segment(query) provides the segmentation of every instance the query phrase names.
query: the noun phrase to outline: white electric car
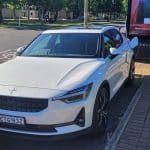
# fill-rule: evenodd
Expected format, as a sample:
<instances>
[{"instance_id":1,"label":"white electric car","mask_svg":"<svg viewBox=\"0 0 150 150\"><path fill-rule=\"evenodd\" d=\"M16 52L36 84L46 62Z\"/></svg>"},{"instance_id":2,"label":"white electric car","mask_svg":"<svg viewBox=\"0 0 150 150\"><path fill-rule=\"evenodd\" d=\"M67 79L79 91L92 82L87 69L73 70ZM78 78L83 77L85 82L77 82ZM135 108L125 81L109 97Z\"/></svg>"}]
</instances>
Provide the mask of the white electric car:
<instances>
[{"instance_id":1,"label":"white electric car","mask_svg":"<svg viewBox=\"0 0 150 150\"><path fill-rule=\"evenodd\" d=\"M52 30L45 31L41 34L27 46L18 49L17 56L13 59L0 65L0 131L4 132L31 135L49 136L54 135L64 135L72 133L76 133L87 130L93 134L100 134L106 129L107 119L107 107L109 102L119 89L125 82L131 83L134 78L134 53L132 49L138 45L138 38L134 38L131 42L126 38L114 27L92 27L86 28L79 27L66 29Z\"/></svg>"}]
</instances>

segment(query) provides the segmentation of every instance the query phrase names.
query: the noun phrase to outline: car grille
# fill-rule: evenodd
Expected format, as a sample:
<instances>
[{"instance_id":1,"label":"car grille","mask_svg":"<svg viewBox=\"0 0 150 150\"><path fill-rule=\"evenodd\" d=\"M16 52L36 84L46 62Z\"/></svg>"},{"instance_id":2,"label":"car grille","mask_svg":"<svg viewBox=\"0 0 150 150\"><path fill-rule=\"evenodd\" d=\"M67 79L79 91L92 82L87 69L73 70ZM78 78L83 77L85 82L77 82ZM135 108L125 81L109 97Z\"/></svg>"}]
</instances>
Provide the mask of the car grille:
<instances>
[{"instance_id":1,"label":"car grille","mask_svg":"<svg viewBox=\"0 0 150 150\"><path fill-rule=\"evenodd\" d=\"M48 99L40 99L26 98L16 97L0 96L0 109L5 110L13 111L24 112L39 112L47 108L48 106Z\"/></svg>"}]
</instances>

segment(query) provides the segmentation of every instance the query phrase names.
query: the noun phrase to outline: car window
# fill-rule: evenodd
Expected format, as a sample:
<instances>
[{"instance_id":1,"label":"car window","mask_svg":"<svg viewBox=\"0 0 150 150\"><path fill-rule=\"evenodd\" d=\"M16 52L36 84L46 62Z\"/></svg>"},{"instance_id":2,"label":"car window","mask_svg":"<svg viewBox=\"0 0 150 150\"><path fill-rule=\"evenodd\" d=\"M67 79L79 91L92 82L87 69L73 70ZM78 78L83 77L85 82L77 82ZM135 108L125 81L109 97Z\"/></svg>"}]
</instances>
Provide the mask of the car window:
<instances>
[{"instance_id":1,"label":"car window","mask_svg":"<svg viewBox=\"0 0 150 150\"><path fill-rule=\"evenodd\" d=\"M105 58L109 56L110 54L110 48L114 47L115 45L115 40L114 42L112 38L107 32L105 35L104 33L103 40L103 45L102 56Z\"/></svg>"},{"instance_id":2,"label":"car window","mask_svg":"<svg viewBox=\"0 0 150 150\"><path fill-rule=\"evenodd\" d=\"M49 46L50 43L49 42L51 38L52 37L47 35L43 36L41 35L36 39L35 39L29 47L30 48L26 48L29 50L24 52L26 55L26 53L30 53L32 55L45 55L47 51L49 48L48 44Z\"/></svg>"},{"instance_id":3,"label":"car window","mask_svg":"<svg viewBox=\"0 0 150 150\"><path fill-rule=\"evenodd\" d=\"M99 34L95 33L53 33L49 34L43 34L41 35L28 46L22 54L22 56L30 56L53 57L95 57L97 53L99 45L100 38Z\"/></svg>"},{"instance_id":4,"label":"car window","mask_svg":"<svg viewBox=\"0 0 150 150\"><path fill-rule=\"evenodd\" d=\"M111 31L110 29L111 36L113 37L113 41L114 40L116 44L115 48L121 47L120 46L123 42L123 38L121 34L118 30L114 29L112 29Z\"/></svg>"}]
</instances>

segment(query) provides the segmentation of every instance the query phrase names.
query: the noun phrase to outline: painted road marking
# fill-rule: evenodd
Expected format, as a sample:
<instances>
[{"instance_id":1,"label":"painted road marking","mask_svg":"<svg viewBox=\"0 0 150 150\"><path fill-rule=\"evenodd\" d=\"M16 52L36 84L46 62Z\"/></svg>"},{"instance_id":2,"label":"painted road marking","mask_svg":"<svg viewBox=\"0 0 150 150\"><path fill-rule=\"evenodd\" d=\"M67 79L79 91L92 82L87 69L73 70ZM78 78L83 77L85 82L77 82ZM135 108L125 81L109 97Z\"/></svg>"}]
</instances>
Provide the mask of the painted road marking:
<instances>
[{"instance_id":1,"label":"painted road marking","mask_svg":"<svg viewBox=\"0 0 150 150\"><path fill-rule=\"evenodd\" d=\"M0 63L7 61L13 58L14 56L15 58L16 49L10 50L11 49L7 50L0 51Z\"/></svg>"}]
</instances>

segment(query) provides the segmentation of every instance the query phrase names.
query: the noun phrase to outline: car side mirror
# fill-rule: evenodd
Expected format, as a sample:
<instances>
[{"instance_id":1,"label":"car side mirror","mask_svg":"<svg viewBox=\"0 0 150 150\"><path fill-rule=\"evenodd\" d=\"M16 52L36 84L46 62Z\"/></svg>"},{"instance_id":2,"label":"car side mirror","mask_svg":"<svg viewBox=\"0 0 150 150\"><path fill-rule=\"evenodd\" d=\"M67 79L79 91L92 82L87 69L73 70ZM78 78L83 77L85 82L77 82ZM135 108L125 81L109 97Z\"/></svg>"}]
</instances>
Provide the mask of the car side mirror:
<instances>
[{"instance_id":1,"label":"car side mirror","mask_svg":"<svg viewBox=\"0 0 150 150\"><path fill-rule=\"evenodd\" d=\"M26 46L25 46L18 48L16 54L16 56L20 56L23 51L25 50Z\"/></svg>"},{"instance_id":2,"label":"car side mirror","mask_svg":"<svg viewBox=\"0 0 150 150\"><path fill-rule=\"evenodd\" d=\"M110 57L111 59L115 57L116 57L116 56L121 54L121 51L119 49L115 48L110 48L110 52L111 56Z\"/></svg>"},{"instance_id":3,"label":"car side mirror","mask_svg":"<svg viewBox=\"0 0 150 150\"><path fill-rule=\"evenodd\" d=\"M138 37L134 37L129 43L129 46L133 49L137 47L139 43L139 41Z\"/></svg>"},{"instance_id":4,"label":"car side mirror","mask_svg":"<svg viewBox=\"0 0 150 150\"><path fill-rule=\"evenodd\" d=\"M115 48L110 48L110 51L111 55L120 55L121 53L121 51L119 49Z\"/></svg>"}]
</instances>

